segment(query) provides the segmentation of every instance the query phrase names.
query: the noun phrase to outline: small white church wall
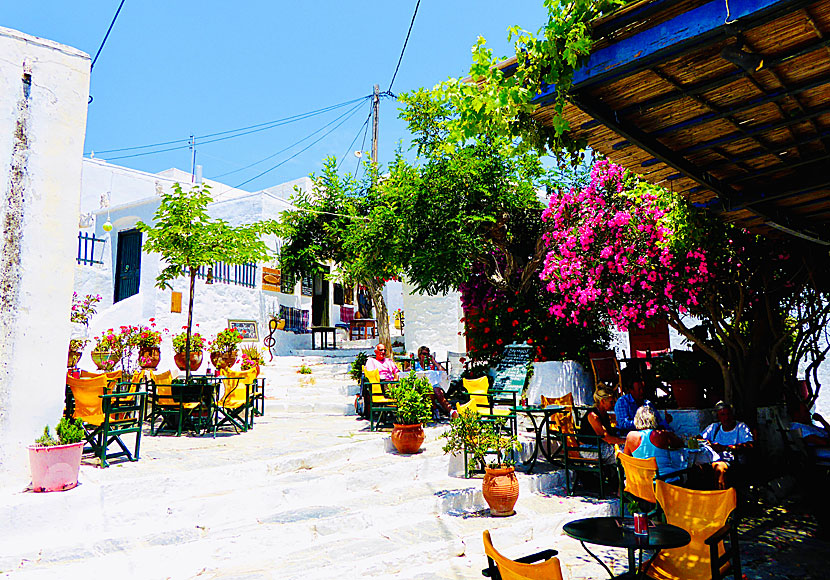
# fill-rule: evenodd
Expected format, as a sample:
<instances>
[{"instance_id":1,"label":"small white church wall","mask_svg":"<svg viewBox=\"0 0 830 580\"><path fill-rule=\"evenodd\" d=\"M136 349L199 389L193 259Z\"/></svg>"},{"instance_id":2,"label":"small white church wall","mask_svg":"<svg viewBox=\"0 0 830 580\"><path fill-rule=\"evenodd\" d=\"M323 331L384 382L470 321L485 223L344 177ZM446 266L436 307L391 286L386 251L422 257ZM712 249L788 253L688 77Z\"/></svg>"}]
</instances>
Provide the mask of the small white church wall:
<instances>
[{"instance_id":1,"label":"small white church wall","mask_svg":"<svg viewBox=\"0 0 830 580\"><path fill-rule=\"evenodd\" d=\"M407 352L414 353L422 345L428 346L438 361L446 360L448 351L465 352L466 348L463 335L463 325L460 321L463 315L459 293L454 291L443 295L416 294L411 284L405 281L402 285L403 295L402 299L405 316L405 343Z\"/></svg>"}]
</instances>

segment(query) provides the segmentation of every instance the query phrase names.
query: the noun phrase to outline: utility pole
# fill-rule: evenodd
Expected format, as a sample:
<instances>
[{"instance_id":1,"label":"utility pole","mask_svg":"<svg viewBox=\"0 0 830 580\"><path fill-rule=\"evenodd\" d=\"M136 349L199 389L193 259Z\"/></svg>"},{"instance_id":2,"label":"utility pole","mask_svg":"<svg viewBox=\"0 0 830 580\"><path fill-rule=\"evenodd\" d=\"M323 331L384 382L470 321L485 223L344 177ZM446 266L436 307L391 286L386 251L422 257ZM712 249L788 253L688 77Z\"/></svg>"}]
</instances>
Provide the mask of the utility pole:
<instances>
[{"instance_id":1,"label":"utility pole","mask_svg":"<svg viewBox=\"0 0 830 580\"><path fill-rule=\"evenodd\" d=\"M196 183L196 147L195 138L192 134L190 135L191 141L190 148L192 152L192 166L191 175L192 183Z\"/></svg>"},{"instance_id":2,"label":"utility pole","mask_svg":"<svg viewBox=\"0 0 830 580\"><path fill-rule=\"evenodd\" d=\"M376 165L378 162L378 139L379 121L378 117L379 109L379 84L374 84L373 111L373 123L372 146L372 160Z\"/></svg>"}]
</instances>

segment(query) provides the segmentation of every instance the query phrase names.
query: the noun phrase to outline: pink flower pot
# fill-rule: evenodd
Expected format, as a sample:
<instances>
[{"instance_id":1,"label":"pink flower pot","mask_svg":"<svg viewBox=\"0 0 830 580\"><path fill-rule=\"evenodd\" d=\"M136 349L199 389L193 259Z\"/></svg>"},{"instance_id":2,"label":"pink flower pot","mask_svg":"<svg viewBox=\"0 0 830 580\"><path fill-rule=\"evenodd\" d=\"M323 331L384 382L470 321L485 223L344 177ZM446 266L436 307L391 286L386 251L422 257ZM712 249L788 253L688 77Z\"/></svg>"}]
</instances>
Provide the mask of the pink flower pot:
<instances>
[{"instance_id":1,"label":"pink flower pot","mask_svg":"<svg viewBox=\"0 0 830 580\"><path fill-rule=\"evenodd\" d=\"M38 492L63 491L73 488L77 485L80 465L84 442L63 445L43 447L39 446L29 446L30 465L33 491Z\"/></svg>"}]
</instances>

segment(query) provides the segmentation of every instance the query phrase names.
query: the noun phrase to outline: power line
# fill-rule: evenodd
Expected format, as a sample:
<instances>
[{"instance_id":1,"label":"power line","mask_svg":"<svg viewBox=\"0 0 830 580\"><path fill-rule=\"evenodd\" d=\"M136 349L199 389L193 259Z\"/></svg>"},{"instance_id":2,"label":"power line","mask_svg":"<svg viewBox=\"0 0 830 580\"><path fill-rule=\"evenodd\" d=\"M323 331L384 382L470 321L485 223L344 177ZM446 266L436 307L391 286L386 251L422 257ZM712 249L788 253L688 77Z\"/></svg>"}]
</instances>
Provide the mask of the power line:
<instances>
[{"instance_id":1,"label":"power line","mask_svg":"<svg viewBox=\"0 0 830 580\"><path fill-rule=\"evenodd\" d=\"M104 46L116 21L125 2L125 0L121 0L120 4L113 18L98 50L95 56L92 61L90 68L90 73L95 65L98 58L101 53Z\"/></svg>"},{"instance_id":2,"label":"power line","mask_svg":"<svg viewBox=\"0 0 830 580\"><path fill-rule=\"evenodd\" d=\"M234 129L202 135L197 135L195 139L204 139L252 129L263 130L316 116L369 98L370 95L358 98L319 109L303 113L266 122ZM181 143L184 145L162 150L142 153L141 155L145 155L169 151L177 149L182 149L189 146L191 139L186 138L144 145L98 151L99 154L114 153L119 152L132 151ZM245 133L241 133L228 138L246 135L257 131L250 131ZM132 156L121 156L113 159L121 159Z\"/></svg>"},{"instance_id":3,"label":"power line","mask_svg":"<svg viewBox=\"0 0 830 580\"><path fill-rule=\"evenodd\" d=\"M366 139L368 132L368 123L367 121L365 128L361 147L361 151L365 151L365 145ZM361 167L361 160L362 159L358 158L354 175L356 180L357 179L359 171Z\"/></svg>"},{"instance_id":4,"label":"power line","mask_svg":"<svg viewBox=\"0 0 830 580\"><path fill-rule=\"evenodd\" d=\"M310 138L350 113L350 110L326 124L300 140L277 152L255 162L235 170L224 173L211 178L214 180L248 169L263 162L273 158Z\"/></svg>"},{"instance_id":5,"label":"power line","mask_svg":"<svg viewBox=\"0 0 830 580\"><path fill-rule=\"evenodd\" d=\"M358 105L352 108L344 119L327 132L317 139L290 157L253 177L235 186L237 189L261 177L283 165L296 157L326 137L348 120L358 109L360 105Z\"/></svg>"},{"instance_id":6,"label":"power line","mask_svg":"<svg viewBox=\"0 0 830 580\"><path fill-rule=\"evenodd\" d=\"M388 87L387 92L390 92L394 83L406 49L415 20L418 10L420 4L420 0L417 1L415 8L409 28L402 49L395 71L390 82L389 89Z\"/></svg>"},{"instance_id":7,"label":"power line","mask_svg":"<svg viewBox=\"0 0 830 580\"><path fill-rule=\"evenodd\" d=\"M360 135L361 131L364 130L364 143L365 141L365 133L368 129L368 123L371 118L372 112L370 109L369 114L363 124L358 130L353 140L349 146L346 152L341 159L338 165L338 170L347 157L357 139Z\"/></svg>"}]
</instances>

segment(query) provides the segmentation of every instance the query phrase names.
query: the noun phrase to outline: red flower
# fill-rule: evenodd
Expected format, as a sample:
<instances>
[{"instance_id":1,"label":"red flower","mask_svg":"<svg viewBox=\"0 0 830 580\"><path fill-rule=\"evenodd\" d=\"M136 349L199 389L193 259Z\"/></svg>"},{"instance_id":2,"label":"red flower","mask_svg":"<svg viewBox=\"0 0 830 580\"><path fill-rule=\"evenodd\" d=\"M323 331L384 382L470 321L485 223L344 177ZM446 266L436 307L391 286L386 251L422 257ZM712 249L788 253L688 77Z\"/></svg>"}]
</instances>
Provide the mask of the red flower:
<instances>
[{"instance_id":1,"label":"red flower","mask_svg":"<svg viewBox=\"0 0 830 580\"><path fill-rule=\"evenodd\" d=\"M533 344L533 340L532 339L528 339L527 342L527 344L531 345Z\"/></svg>"},{"instance_id":2,"label":"red flower","mask_svg":"<svg viewBox=\"0 0 830 580\"><path fill-rule=\"evenodd\" d=\"M519 321L517 320L513 320L512 325L514 327L518 326L519 325Z\"/></svg>"},{"instance_id":3,"label":"red flower","mask_svg":"<svg viewBox=\"0 0 830 580\"><path fill-rule=\"evenodd\" d=\"M503 340L501 339L497 339L496 343L497 345L501 345L503 342Z\"/></svg>"},{"instance_id":4,"label":"red flower","mask_svg":"<svg viewBox=\"0 0 830 580\"><path fill-rule=\"evenodd\" d=\"M488 327L487 326L484 330L485 333L489 333L490 332L490 328Z\"/></svg>"},{"instance_id":5,"label":"red flower","mask_svg":"<svg viewBox=\"0 0 830 580\"><path fill-rule=\"evenodd\" d=\"M486 319L482 317L483 318L479 318L479 323L483 323L486 322Z\"/></svg>"},{"instance_id":6,"label":"red flower","mask_svg":"<svg viewBox=\"0 0 830 580\"><path fill-rule=\"evenodd\" d=\"M489 347L489 343L485 343L482 348L487 349Z\"/></svg>"}]
</instances>

